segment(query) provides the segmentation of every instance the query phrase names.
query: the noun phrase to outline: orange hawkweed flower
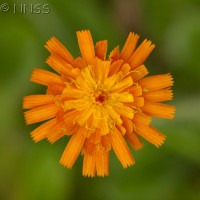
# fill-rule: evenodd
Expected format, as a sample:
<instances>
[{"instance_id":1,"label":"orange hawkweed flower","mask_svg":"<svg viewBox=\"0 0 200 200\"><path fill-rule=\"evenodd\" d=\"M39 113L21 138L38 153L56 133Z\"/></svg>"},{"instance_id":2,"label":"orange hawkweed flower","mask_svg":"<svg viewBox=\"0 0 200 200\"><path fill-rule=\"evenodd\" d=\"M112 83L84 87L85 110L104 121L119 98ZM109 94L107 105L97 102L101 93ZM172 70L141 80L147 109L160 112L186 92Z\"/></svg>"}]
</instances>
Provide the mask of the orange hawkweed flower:
<instances>
[{"instance_id":1,"label":"orange hawkweed flower","mask_svg":"<svg viewBox=\"0 0 200 200\"><path fill-rule=\"evenodd\" d=\"M37 142L45 138L52 143L64 136L71 136L70 140L65 149L60 161L62 165L71 169L80 153L84 156L83 163L83 175L91 177L98 176L105 176L109 174L109 154L112 148L124 168L133 165L135 162L131 152L128 147L127 142L136 150L140 149L143 145L140 139L142 137L157 147L162 145L166 136L161 133L150 125L152 117L158 117L172 119L176 110L174 106L164 104L159 102L171 100L173 96L172 90L170 88L173 84L172 76L168 74L157 75L144 78L148 73L147 69L143 64L146 59L154 48L150 41L145 40L137 49L136 46L138 42L139 36L131 32L120 53L119 46L115 48L106 60L107 46L107 40L97 42L95 47L90 32L86 30L77 32L78 43L80 48L81 56L74 58L64 46L54 37L49 40L45 46L51 54L46 63L55 70L56 74L42 69L34 69L31 77L31 81L47 86L47 90L46 94L34 95L24 97L23 104L23 109L30 109L24 113L27 125L48 120L31 132L32 139Z\"/></svg>"}]
</instances>

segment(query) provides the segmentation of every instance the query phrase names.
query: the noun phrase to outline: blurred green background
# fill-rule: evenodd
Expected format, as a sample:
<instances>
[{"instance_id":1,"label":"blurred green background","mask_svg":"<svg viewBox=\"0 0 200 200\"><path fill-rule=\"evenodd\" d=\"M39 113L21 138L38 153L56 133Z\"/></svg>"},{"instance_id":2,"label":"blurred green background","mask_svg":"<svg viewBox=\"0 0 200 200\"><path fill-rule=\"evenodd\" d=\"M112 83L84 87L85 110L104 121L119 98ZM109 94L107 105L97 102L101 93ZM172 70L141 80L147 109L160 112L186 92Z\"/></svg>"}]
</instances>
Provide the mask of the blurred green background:
<instances>
[{"instance_id":1,"label":"blurred green background","mask_svg":"<svg viewBox=\"0 0 200 200\"><path fill-rule=\"evenodd\" d=\"M186 199L195 200L200 199L200 99L199 87L200 73L200 0L194 0L102 0L57 0L39 1L24 0L18 1L0 0L0 116L0 200L66 200L81 199L126 200L130 199L141 200L169 200ZM105 178L85 178L81 176L82 162L82 157L79 158L72 170L64 169L58 162L67 143L68 139L64 138L52 145L45 141L34 144L29 134L35 125L26 126L23 118L22 101L23 96L45 91L42 86L29 82L29 78L34 67L45 68L49 69L45 62L49 54L42 45L52 36L56 36L76 57L79 53L75 31L90 28L94 41L109 39L109 51L118 44L122 46L129 32L134 31L141 36L141 41L146 38L152 40L157 46L146 63L151 74L167 73L171 72L175 80L174 92L175 96L172 104L177 106L176 116L174 120L157 119L152 122L155 126L168 136L166 142L159 150L147 142L141 151L133 152L136 162L135 166L124 170L113 153L111 154L110 169L110 176ZM19 7L22 3L27 6L40 4L42 10L46 12L42 6L46 5L50 13L31 13L30 7L26 13L21 13ZM9 4L9 11L3 11L2 3ZM14 4L18 9L14 14Z\"/></svg>"}]
</instances>

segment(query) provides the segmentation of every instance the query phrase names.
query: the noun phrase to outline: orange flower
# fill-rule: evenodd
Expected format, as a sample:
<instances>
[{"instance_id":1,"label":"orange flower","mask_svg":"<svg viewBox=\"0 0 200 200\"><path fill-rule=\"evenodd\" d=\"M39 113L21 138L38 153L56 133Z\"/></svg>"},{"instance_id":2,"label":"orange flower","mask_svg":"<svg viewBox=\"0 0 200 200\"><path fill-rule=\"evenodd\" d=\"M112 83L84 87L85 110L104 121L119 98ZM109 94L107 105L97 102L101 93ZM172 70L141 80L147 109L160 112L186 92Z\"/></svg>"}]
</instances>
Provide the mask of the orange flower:
<instances>
[{"instance_id":1,"label":"orange flower","mask_svg":"<svg viewBox=\"0 0 200 200\"><path fill-rule=\"evenodd\" d=\"M98 176L105 176L109 174L109 154L112 148L124 168L133 165L135 162L126 141L130 143L134 150L140 149L143 145L140 139L140 136L148 141L158 147L162 145L165 139L164 135L150 125L152 116L171 119L174 117L175 107L160 103L172 99L173 95L170 87L174 84L170 73L143 78L149 73L143 64L148 56L155 47L151 42L146 40L136 49L139 36L133 33L130 33L126 42L120 53L119 46L115 48L106 60L107 46L107 40L97 42L94 48L92 37L89 31L78 31L77 34L81 55L75 59L64 46L54 37L49 40L45 46L51 54L46 63L55 70L57 74L41 69L34 69L33 73L31 77L31 81L47 86L47 90L46 94L34 95L24 97L23 106L24 109L31 109L24 113L27 125L47 120L47 121L31 132L32 139L37 142L45 138L52 143L64 136L72 136L65 149L60 161L62 165L71 169L80 153L84 156L83 165L83 175L91 177Z\"/></svg>"}]
</instances>

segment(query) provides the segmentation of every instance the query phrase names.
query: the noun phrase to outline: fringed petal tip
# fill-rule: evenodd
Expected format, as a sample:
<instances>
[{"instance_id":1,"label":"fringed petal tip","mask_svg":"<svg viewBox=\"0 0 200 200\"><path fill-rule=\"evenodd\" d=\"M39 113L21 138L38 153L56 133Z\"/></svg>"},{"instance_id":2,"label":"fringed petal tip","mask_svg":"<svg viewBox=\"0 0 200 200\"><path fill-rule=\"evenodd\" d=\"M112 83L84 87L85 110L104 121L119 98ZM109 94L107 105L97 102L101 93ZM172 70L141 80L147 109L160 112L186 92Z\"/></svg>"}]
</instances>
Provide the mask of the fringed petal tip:
<instances>
[{"instance_id":1,"label":"fringed petal tip","mask_svg":"<svg viewBox=\"0 0 200 200\"><path fill-rule=\"evenodd\" d=\"M149 40L145 39L138 48L134 51L130 57L127 62L131 65L132 69L136 69L134 68L138 67L144 63L147 58L153 50L155 47L155 45Z\"/></svg>"},{"instance_id":2,"label":"fringed petal tip","mask_svg":"<svg viewBox=\"0 0 200 200\"><path fill-rule=\"evenodd\" d=\"M96 43L95 54L97 57L103 60L107 59L106 58L107 48L107 42L108 44L107 40L104 40L100 41Z\"/></svg>"},{"instance_id":3,"label":"fringed petal tip","mask_svg":"<svg viewBox=\"0 0 200 200\"><path fill-rule=\"evenodd\" d=\"M109 152L98 150L97 151L94 147L92 154L90 154L84 153L83 168L82 172L83 176L88 177L93 177L96 175L100 177L108 176L109 174Z\"/></svg>"},{"instance_id":4,"label":"fringed petal tip","mask_svg":"<svg viewBox=\"0 0 200 200\"><path fill-rule=\"evenodd\" d=\"M55 37L51 37L44 46L45 46L45 47L51 54L55 54L68 63L72 63L74 59L72 55L70 53L60 41Z\"/></svg>"},{"instance_id":5,"label":"fringed petal tip","mask_svg":"<svg viewBox=\"0 0 200 200\"><path fill-rule=\"evenodd\" d=\"M93 64L94 62L95 55L94 46L93 40L91 34L89 30L84 30L82 31L78 31L76 32L78 40L79 47L83 58L86 62L88 64Z\"/></svg>"},{"instance_id":6,"label":"fringed petal tip","mask_svg":"<svg viewBox=\"0 0 200 200\"><path fill-rule=\"evenodd\" d=\"M136 132L146 140L151 143L157 147L159 147L163 144L165 139L166 139L166 135L163 134L159 131L153 127L151 126L146 126L143 124L138 122L137 124L136 122Z\"/></svg>"},{"instance_id":7,"label":"fringed petal tip","mask_svg":"<svg viewBox=\"0 0 200 200\"><path fill-rule=\"evenodd\" d=\"M124 45L121 52L120 56L123 60L127 61L130 57L134 51L138 42L139 38L139 35L135 34L136 33L131 32L128 37L125 44Z\"/></svg>"}]
</instances>

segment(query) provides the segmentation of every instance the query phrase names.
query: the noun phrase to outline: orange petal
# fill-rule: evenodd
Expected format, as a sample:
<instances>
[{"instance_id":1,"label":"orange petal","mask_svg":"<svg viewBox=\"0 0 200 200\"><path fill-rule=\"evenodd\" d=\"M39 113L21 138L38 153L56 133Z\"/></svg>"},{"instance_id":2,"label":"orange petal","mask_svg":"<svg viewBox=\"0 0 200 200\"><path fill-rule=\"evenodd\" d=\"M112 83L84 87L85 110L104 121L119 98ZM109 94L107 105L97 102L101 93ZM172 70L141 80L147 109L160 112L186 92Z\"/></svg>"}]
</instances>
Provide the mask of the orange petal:
<instances>
[{"instance_id":1,"label":"orange petal","mask_svg":"<svg viewBox=\"0 0 200 200\"><path fill-rule=\"evenodd\" d=\"M129 90L130 93L133 94L134 97L141 96L142 94L142 87L141 86L137 84L138 85L133 85Z\"/></svg>"},{"instance_id":2,"label":"orange petal","mask_svg":"<svg viewBox=\"0 0 200 200\"><path fill-rule=\"evenodd\" d=\"M131 107L127 106L122 105L124 104L119 103L115 105L113 106L115 107L113 107L115 111L121 115L122 116L124 116L130 119L133 119L134 115L134 111Z\"/></svg>"},{"instance_id":3,"label":"orange petal","mask_svg":"<svg viewBox=\"0 0 200 200\"><path fill-rule=\"evenodd\" d=\"M44 70L36 68L35 68L31 76L30 80L37 83L48 86L49 85L53 84L64 85L63 80L62 82L61 77L51 72Z\"/></svg>"},{"instance_id":4,"label":"orange petal","mask_svg":"<svg viewBox=\"0 0 200 200\"><path fill-rule=\"evenodd\" d=\"M81 57L77 57L72 63L71 65L75 68L80 68L81 69L87 66L87 64L85 60Z\"/></svg>"},{"instance_id":5,"label":"orange petal","mask_svg":"<svg viewBox=\"0 0 200 200\"><path fill-rule=\"evenodd\" d=\"M121 73L122 71L123 77L122 78L130 74L130 65L126 63L124 64L123 64L120 70Z\"/></svg>"},{"instance_id":6,"label":"orange petal","mask_svg":"<svg viewBox=\"0 0 200 200\"><path fill-rule=\"evenodd\" d=\"M142 148L143 144L142 143L138 137L134 130L135 128L135 127L132 121L131 120L126 118L127 117L122 117L123 123L123 125L126 130L125 136L124 136L130 144L134 150L138 150Z\"/></svg>"},{"instance_id":7,"label":"orange petal","mask_svg":"<svg viewBox=\"0 0 200 200\"><path fill-rule=\"evenodd\" d=\"M132 108L137 107L143 107L144 105L144 97L136 97L135 96L134 101L135 102L127 104L131 106L129 107L134 107Z\"/></svg>"},{"instance_id":8,"label":"orange petal","mask_svg":"<svg viewBox=\"0 0 200 200\"><path fill-rule=\"evenodd\" d=\"M37 142L45 138L46 138L47 135L52 128L57 124L57 120L55 118L53 119L52 119L44 123L31 132L31 136L35 142Z\"/></svg>"},{"instance_id":9,"label":"orange petal","mask_svg":"<svg viewBox=\"0 0 200 200\"><path fill-rule=\"evenodd\" d=\"M47 95L60 95L65 87L65 85L57 85L52 83L48 85L48 88L46 92Z\"/></svg>"},{"instance_id":10,"label":"orange petal","mask_svg":"<svg viewBox=\"0 0 200 200\"><path fill-rule=\"evenodd\" d=\"M72 167L79 155L83 146L85 140L84 133L82 132L86 131L82 128L80 128L77 132L73 134L64 151L62 156L60 160L60 163L64 166L68 168L72 168Z\"/></svg>"},{"instance_id":11,"label":"orange petal","mask_svg":"<svg viewBox=\"0 0 200 200\"><path fill-rule=\"evenodd\" d=\"M50 105L39 106L41 107L34 108L25 112L24 113L25 119L27 124L31 124L39 122L50 119L54 117L55 117L56 114L60 108L57 105L53 104L48 104Z\"/></svg>"},{"instance_id":12,"label":"orange petal","mask_svg":"<svg viewBox=\"0 0 200 200\"><path fill-rule=\"evenodd\" d=\"M95 72L94 72L96 67L97 67L95 62L95 65L91 66L89 65L83 69L82 68L81 74L83 78L83 82L85 82L86 87L87 87L93 90L94 89L96 85L95 76ZM101 70L101 65L97 65L99 66L99 72L101 72L102 68ZM95 61L97 59L96 57ZM99 61L101 60L99 59L98 59Z\"/></svg>"},{"instance_id":13,"label":"orange petal","mask_svg":"<svg viewBox=\"0 0 200 200\"><path fill-rule=\"evenodd\" d=\"M120 102L127 103L134 102L134 98L133 95L128 92L123 92L119 93L115 92L117 93L113 93L110 95L110 99L112 99L109 101L114 102L118 101Z\"/></svg>"},{"instance_id":14,"label":"orange petal","mask_svg":"<svg viewBox=\"0 0 200 200\"><path fill-rule=\"evenodd\" d=\"M86 30L84 31L78 31L77 34L78 42L79 46L82 56L85 60L87 64L93 64L94 62L95 55L94 46L92 38L90 31Z\"/></svg>"},{"instance_id":15,"label":"orange petal","mask_svg":"<svg viewBox=\"0 0 200 200\"><path fill-rule=\"evenodd\" d=\"M77 98L75 99L83 98L86 94L84 91L76 88L70 87L65 87L62 93L62 97L65 98L65 97L69 99L70 98L72 99Z\"/></svg>"},{"instance_id":16,"label":"orange petal","mask_svg":"<svg viewBox=\"0 0 200 200\"><path fill-rule=\"evenodd\" d=\"M45 46L49 51L51 54L55 54L63 59L68 63L71 63L74 59L73 57L65 47L54 37L53 37L49 40L48 41Z\"/></svg>"},{"instance_id":17,"label":"orange petal","mask_svg":"<svg viewBox=\"0 0 200 200\"><path fill-rule=\"evenodd\" d=\"M90 139L86 138L82 149L82 154L83 154L86 155L84 154L92 155L96 147L96 144L92 143Z\"/></svg>"},{"instance_id":18,"label":"orange petal","mask_svg":"<svg viewBox=\"0 0 200 200\"><path fill-rule=\"evenodd\" d=\"M112 62L112 63L110 67L110 70L108 76L112 76L114 74L118 73L122 65L123 61L124 60L119 60Z\"/></svg>"},{"instance_id":19,"label":"orange petal","mask_svg":"<svg viewBox=\"0 0 200 200\"><path fill-rule=\"evenodd\" d=\"M151 117L148 115L144 113L140 112L139 112L135 114L134 117L133 122L136 123L140 123L146 126L148 126L151 122Z\"/></svg>"},{"instance_id":20,"label":"orange petal","mask_svg":"<svg viewBox=\"0 0 200 200\"><path fill-rule=\"evenodd\" d=\"M49 131L46 137L47 137L49 142L52 144L58 140L65 135L64 132L65 128L64 130L64 123L63 126L60 124L58 126L58 124L55 126L51 128L53 129L49 130Z\"/></svg>"},{"instance_id":21,"label":"orange petal","mask_svg":"<svg viewBox=\"0 0 200 200\"><path fill-rule=\"evenodd\" d=\"M133 126L134 126L132 121L131 120L126 118L127 117L121 116L121 118L123 122L123 124L122 124L125 129L126 129L126 133L129 132L127 133L132 133L133 131Z\"/></svg>"},{"instance_id":22,"label":"orange petal","mask_svg":"<svg viewBox=\"0 0 200 200\"><path fill-rule=\"evenodd\" d=\"M101 115L101 120L99 121L100 131L101 136L108 134L110 130L110 126L108 125L110 125L108 120L109 118L108 114L102 112Z\"/></svg>"},{"instance_id":23,"label":"orange petal","mask_svg":"<svg viewBox=\"0 0 200 200\"><path fill-rule=\"evenodd\" d=\"M149 73L147 69L144 65L142 65L133 70L130 74L134 81L135 82L143 78L144 77Z\"/></svg>"},{"instance_id":24,"label":"orange petal","mask_svg":"<svg viewBox=\"0 0 200 200\"><path fill-rule=\"evenodd\" d=\"M145 103L144 107L142 107L143 112L147 113L149 115L162 118L172 119L174 118L175 110L175 106L165 104L157 103L152 103L148 102L146 103Z\"/></svg>"},{"instance_id":25,"label":"orange petal","mask_svg":"<svg viewBox=\"0 0 200 200\"><path fill-rule=\"evenodd\" d=\"M131 77L130 76L126 78L119 82L111 88L110 92L120 92L124 90L133 85L133 81Z\"/></svg>"},{"instance_id":26,"label":"orange petal","mask_svg":"<svg viewBox=\"0 0 200 200\"><path fill-rule=\"evenodd\" d=\"M82 175L84 176L93 177L95 176L96 168L95 163L95 159L94 155L86 154L84 154L83 166Z\"/></svg>"},{"instance_id":27,"label":"orange petal","mask_svg":"<svg viewBox=\"0 0 200 200\"><path fill-rule=\"evenodd\" d=\"M68 100L64 102L64 109L65 111L75 109L83 109L87 106L88 102L84 99L79 99L75 100Z\"/></svg>"},{"instance_id":28,"label":"orange petal","mask_svg":"<svg viewBox=\"0 0 200 200\"><path fill-rule=\"evenodd\" d=\"M96 166L97 176L101 176L103 177L108 175L109 173L109 152L107 152L100 150L95 150L95 155L94 155L96 163L95 162Z\"/></svg>"},{"instance_id":29,"label":"orange petal","mask_svg":"<svg viewBox=\"0 0 200 200\"><path fill-rule=\"evenodd\" d=\"M110 139L108 135L105 135L101 136L101 144L105 152L106 151L110 151L111 149L111 144Z\"/></svg>"},{"instance_id":30,"label":"orange petal","mask_svg":"<svg viewBox=\"0 0 200 200\"><path fill-rule=\"evenodd\" d=\"M65 123L66 125L69 124L75 124L75 122L76 118L80 115L81 111L74 109L76 110L71 110L65 113L64 118Z\"/></svg>"},{"instance_id":31,"label":"orange petal","mask_svg":"<svg viewBox=\"0 0 200 200\"><path fill-rule=\"evenodd\" d=\"M143 90L144 92L153 91L169 87L173 85L173 79L171 75L169 74L161 74L163 75L159 75L151 76L147 77L140 80L139 83L143 88Z\"/></svg>"},{"instance_id":32,"label":"orange petal","mask_svg":"<svg viewBox=\"0 0 200 200\"><path fill-rule=\"evenodd\" d=\"M74 76L74 74L72 72L73 67L64 60L59 57L56 55L51 55L46 61L46 63L50 66L57 72L60 74L64 74L65 75L73 78Z\"/></svg>"},{"instance_id":33,"label":"orange petal","mask_svg":"<svg viewBox=\"0 0 200 200\"><path fill-rule=\"evenodd\" d=\"M116 124L115 126L119 131L122 135L125 135L126 131L126 129L121 125Z\"/></svg>"},{"instance_id":34,"label":"orange petal","mask_svg":"<svg viewBox=\"0 0 200 200\"><path fill-rule=\"evenodd\" d=\"M135 162L131 153L123 137L120 132L116 129L115 128L115 132L109 134L110 139L112 147L117 157L121 163L124 168L128 168L126 167L133 165Z\"/></svg>"},{"instance_id":35,"label":"orange petal","mask_svg":"<svg viewBox=\"0 0 200 200\"><path fill-rule=\"evenodd\" d=\"M114 48L111 52L109 56L109 60L111 60L113 62L117 60L119 60L119 55L120 57L119 50L119 46L118 46Z\"/></svg>"},{"instance_id":36,"label":"orange petal","mask_svg":"<svg viewBox=\"0 0 200 200\"><path fill-rule=\"evenodd\" d=\"M155 45L153 45L152 46L151 41L144 40L140 46L136 49L129 59L128 62L133 70L134 69L137 67L138 67L143 64L146 59L155 47Z\"/></svg>"},{"instance_id":37,"label":"orange petal","mask_svg":"<svg viewBox=\"0 0 200 200\"><path fill-rule=\"evenodd\" d=\"M107 105L104 106L105 110L105 111L112 119L115 123L120 125L121 123L122 125L122 121L119 114L113 109L113 107L107 104Z\"/></svg>"},{"instance_id":38,"label":"orange petal","mask_svg":"<svg viewBox=\"0 0 200 200\"><path fill-rule=\"evenodd\" d=\"M90 139L89 137L90 142L95 144L100 143L101 139L101 136L99 131L95 131L95 132L91 134Z\"/></svg>"},{"instance_id":39,"label":"orange petal","mask_svg":"<svg viewBox=\"0 0 200 200\"><path fill-rule=\"evenodd\" d=\"M120 58L121 58L126 61L127 61L134 51L136 47L137 43L139 39L139 35L135 34L131 32L128 37L124 46L121 52Z\"/></svg>"},{"instance_id":40,"label":"orange petal","mask_svg":"<svg viewBox=\"0 0 200 200\"><path fill-rule=\"evenodd\" d=\"M59 121L54 127L53 126L51 130L49 130L49 131L46 137L47 137L48 141L52 144L58 140L65 135L70 135L74 133L75 131L77 129L74 129L74 132L72 129L73 132L70 131L72 130L68 130L68 126L65 126L65 125L64 121Z\"/></svg>"},{"instance_id":41,"label":"orange petal","mask_svg":"<svg viewBox=\"0 0 200 200\"><path fill-rule=\"evenodd\" d=\"M82 110L80 115L78 116L77 117L75 121L76 121L79 126L81 126L85 125L85 124L88 120L89 119L93 112L92 108L90 106L88 107L87 107L83 110Z\"/></svg>"},{"instance_id":42,"label":"orange petal","mask_svg":"<svg viewBox=\"0 0 200 200\"><path fill-rule=\"evenodd\" d=\"M99 59L95 59L94 72L95 76L98 81L103 83L107 78L110 68L110 61L103 61Z\"/></svg>"},{"instance_id":43,"label":"orange petal","mask_svg":"<svg viewBox=\"0 0 200 200\"><path fill-rule=\"evenodd\" d=\"M97 41L96 46L95 53L97 57L103 60L105 60L107 51L107 40L103 40L98 42Z\"/></svg>"},{"instance_id":44,"label":"orange petal","mask_svg":"<svg viewBox=\"0 0 200 200\"><path fill-rule=\"evenodd\" d=\"M126 140L130 143L130 144L134 150L138 150L142 148L143 146L143 145L136 133L134 131L130 133L128 131L125 135Z\"/></svg>"},{"instance_id":45,"label":"orange petal","mask_svg":"<svg viewBox=\"0 0 200 200\"><path fill-rule=\"evenodd\" d=\"M66 135L71 135L77 131L78 127L77 125L67 124L69 125L66 125L60 128L60 130L56 129L54 132L54 129L52 130L51 131L52 134L49 136L48 137L48 141L53 144L55 142L62 137Z\"/></svg>"},{"instance_id":46,"label":"orange petal","mask_svg":"<svg viewBox=\"0 0 200 200\"><path fill-rule=\"evenodd\" d=\"M165 135L164 135L160 132L151 126L144 126L143 124L139 123L135 123L136 127L136 132L140 135L145 139L156 146L156 147L160 147L163 144L166 137Z\"/></svg>"},{"instance_id":47,"label":"orange petal","mask_svg":"<svg viewBox=\"0 0 200 200\"><path fill-rule=\"evenodd\" d=\"M147 92L143 94L145 101L154 102L160 102L170 100L172 100L173 96L173 94L172 90L168 89L161 89L163 90L158 90L150 92Z\"/></svg>"},{"instance_id":48,"label":"orange petal","mask_svg":"<svg viewBox=\"0 0 200 200\"><path fill-rule=\"evenodd\" d=\"M23 99L23 108L25 109L29 109L44 105L48 104L52 104L54 101L54 96L52 95L28 95L30 96L25 96Z\"/></svg>"}]
</instances>

